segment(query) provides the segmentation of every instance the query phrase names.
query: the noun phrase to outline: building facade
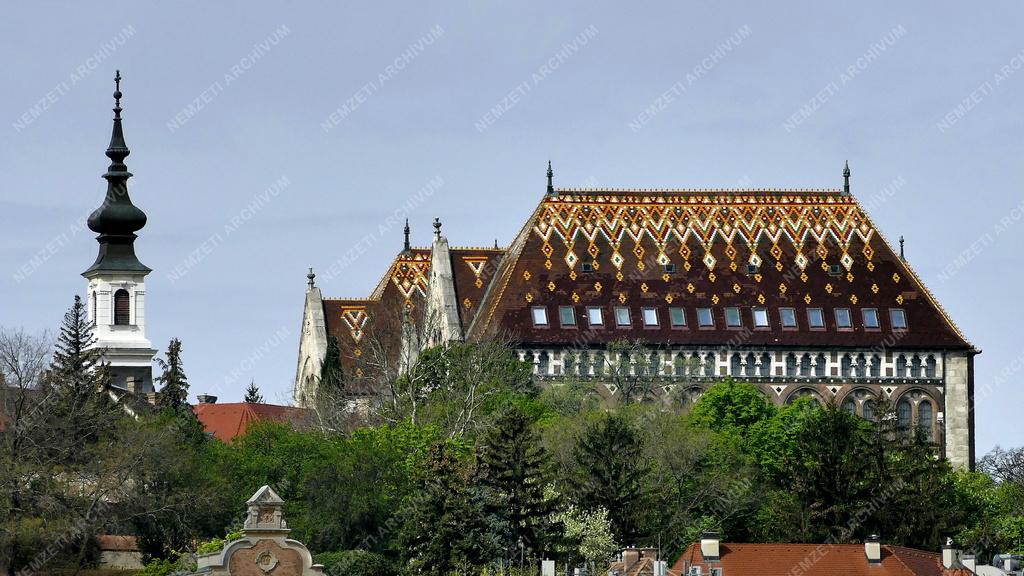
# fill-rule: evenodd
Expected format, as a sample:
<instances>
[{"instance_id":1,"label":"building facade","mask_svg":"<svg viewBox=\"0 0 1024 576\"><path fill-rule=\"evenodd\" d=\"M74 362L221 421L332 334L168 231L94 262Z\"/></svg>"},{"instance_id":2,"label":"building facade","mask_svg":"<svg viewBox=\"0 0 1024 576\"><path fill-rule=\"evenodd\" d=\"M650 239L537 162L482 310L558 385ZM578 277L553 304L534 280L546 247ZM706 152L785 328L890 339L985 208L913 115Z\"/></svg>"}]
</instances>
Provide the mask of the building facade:
<instances>
[{"instance_id":1,"label":"building facade","mask_svg":"<svg viewBox=\"0 0 1024 576\"><path fill-rule=\"evenodd\" d=\"M125 142L122 128L120 78L119 71L116 78L114 117L111 139L106 154L111 163L103 177L108 183L104 202L88 218L88 227L98 234L99 251L95 262L82 274L87 280L87 303L97 347L103 349L103 361L109 364L113 386L130 392L141 393L153 392L152 363L156 353L145 333L146 276L152 271L138 260L134 249L135 234L145 226L146 216L129 198L127 181L132 176L124 162L130 151Z\"/></svg>"},{"instance_id":2,"label":"building facade","mask_svg":"<svg viewBox=\"0 0 1024 576\"><path fill-rule=\"evenodd\" d=\"M608 400L620 399L637 380L645 381L654 397L667 401L692 401L712 384L728 377L754 383L775 403L782 404L802 396L833 402L866 418L875 418L879 406L892 406L899 425L921 427L955 465L969 468L974 460L973 361L978 351L970 344L903 257L892 248L851 193L847 167L842 190L657 190L555 189L549 165L547 192L507 248L450 248L436 221L433 246L418 249L405 245L369 299L325 299L309 275L294 398L302 406L315 396L319 367L329 339L336 338L348 379L359 382L391 377L410 363L422 346L450 340L510 339L521 358L532 363L536 377L550 386L569 380L588 380Z\"/></svg>"}]
</instances>

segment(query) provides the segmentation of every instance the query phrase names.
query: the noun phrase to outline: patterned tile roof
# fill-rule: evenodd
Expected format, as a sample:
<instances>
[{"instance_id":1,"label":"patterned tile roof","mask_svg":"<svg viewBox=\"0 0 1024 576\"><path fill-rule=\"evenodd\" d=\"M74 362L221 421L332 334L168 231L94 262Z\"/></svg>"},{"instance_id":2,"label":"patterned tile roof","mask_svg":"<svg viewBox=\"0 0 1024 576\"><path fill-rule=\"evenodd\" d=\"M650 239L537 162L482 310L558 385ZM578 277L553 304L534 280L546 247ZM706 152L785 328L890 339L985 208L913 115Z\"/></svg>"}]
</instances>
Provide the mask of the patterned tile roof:
<instances>
[{"instance_id":1,"label":"patterned tile roof","mask_svg":"<svg viewBox=\"0 0 1024 576\"><path fill-rule=\"evenodd\" d=\"M945 573L941 563L941 554L902 547L881 545L881 564L872 565L866 560L864 544L764 544L724 543L720 545L720 562L708 563L702 556L699 543L694 543L688 548L673 567L671 574L687 574L686 569L691 566L702 566L702 574L710 574L709 567L720 567L724 575L790 576L796 574L811 576L941 576Z\"/></svg>"},{"instance_id":2,"label":"patterned tile roof","mask_svg":"<svg viewBox=\"0 0 1024 576\"><path fill-rule=\"evenodd\" d=\"M764 307L769 313L769 328L744 332L744 343L752 345L870 347L891 339L902 347L971 348L966 340L907 263L898 257L853 196L829 190L654 191L632 190L557 191L543 199L511 245L470 329L470 337L509 331L525 342L555 344L577 341L583 329L593 343L625 338L643 341L716 346L736 338L737 330L725 328L725 307L740 307L744 327L753 328L750 307ZM580 321L587 305L605 308L605 327L591 331L583 320L573 328L562 328L557 321L558 306L573 306ZM631 325L619 328L609 324L612 306L630 307ZM696 307L711 307L715 318L714 328L696 329ZM827 325L822 331L807 327L807 308L822 308ZM670 328L668 308L683 307L687 316L687 329ZM910 330L894 330L889 321L889 309L904 309ZM545 305L552 320L547 327L534 327L530 308ZM779 308L794 308L799 322L796 329L781 329ZM862 309L876 308L881 321L878 329L867 329L860 323ZM853 322L851 329L836 329L835 309L849 309ZM657 308L658 327L644 327L640 321L641 308Z\"/></svg>"}]
</instances>

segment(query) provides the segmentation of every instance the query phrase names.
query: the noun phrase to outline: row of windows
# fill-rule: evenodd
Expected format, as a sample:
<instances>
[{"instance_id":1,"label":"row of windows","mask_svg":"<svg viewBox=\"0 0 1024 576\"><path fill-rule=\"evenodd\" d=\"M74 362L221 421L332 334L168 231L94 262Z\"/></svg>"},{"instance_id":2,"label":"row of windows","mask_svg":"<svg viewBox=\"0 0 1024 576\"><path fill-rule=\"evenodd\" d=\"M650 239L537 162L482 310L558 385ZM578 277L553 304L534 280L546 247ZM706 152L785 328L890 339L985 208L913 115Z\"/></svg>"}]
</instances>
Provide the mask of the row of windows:
<instances>
[{"instance_id":1,"label":"row of windows","mask_svg":"<svg viewBox=\"0 0 1024 576\"><path fill-rule=\"evenodd\" d=\"M621 352L616 359L607 357L602 351L591 354L585 351L578 354L566 354L563 360L562 373L583 376L602 376L606 373L613 374L643 376L671 375L677 377L715 377L716 359L714 353L678 353L665 359L671 361L671 367L662 367L662 358L656 351L633 359L628 352ZM773 377L773 355L767 352L756 354L751 352L746 354L733 353L729 360L729 375L736 377ZM846 378L880 378L882 374L882 357L877 354L847 354L840 358L839 376ZM823 352L813 357L807 352L798 357L795 353L788 353L785 358L784 372L786 377L827 377L828 359ZM895 361L895 378L937 378L938 360L931 354L924 356L899 354ZM524 360L535 365L537 374L549 375L552 369L551 358L547 351L542 351L536 359L531 351L524 354Z\"/></svg>"},{"instance_id":2,"label":"row of windows","mask_svg":"<svg viewBox=\"0 0 1024 576\"><path fill-rule=\"evenodd\" d=\"M879 310L875 308L862 308L860 316L860 325L867 330L881 330ZM784 329L798 329L798 318L796 308L782 306L778 311L778 323ZM806 326L813 330L824 330L826 326L825 314L822 308L806 308ZM744 310L739 307L724 307L725 327L730 328L742 328L744 324ZM854 326L853 314L849 308L834 308L835 327L840 330L852 330ZM750 312L752 327L766 329L771 327L768 307L751 307ZM669 307L668 312L668 324L674 328L686 328L688 324L687 309L680 307ZM696 312L696 322L699 329L715 328L715 311L709 307L697 307ZM644 327L653 328L660 327L661 320L658 307L643 307L640 311L640 319ZM564 328L576 327L578 322L576 308L572 306L558 306L559 324ZM630 307L615 305L612 309L615 326L632 327L633 323ZM605 308L597 306L589 306L584 309L588 326L605 326ZM889 310L889 322L892 330L906 330L908 326L905 310L894 308ZM534 326L549 327L548 310L547 306L532 306L531 311Z\"/></svg>"}]
</instances>

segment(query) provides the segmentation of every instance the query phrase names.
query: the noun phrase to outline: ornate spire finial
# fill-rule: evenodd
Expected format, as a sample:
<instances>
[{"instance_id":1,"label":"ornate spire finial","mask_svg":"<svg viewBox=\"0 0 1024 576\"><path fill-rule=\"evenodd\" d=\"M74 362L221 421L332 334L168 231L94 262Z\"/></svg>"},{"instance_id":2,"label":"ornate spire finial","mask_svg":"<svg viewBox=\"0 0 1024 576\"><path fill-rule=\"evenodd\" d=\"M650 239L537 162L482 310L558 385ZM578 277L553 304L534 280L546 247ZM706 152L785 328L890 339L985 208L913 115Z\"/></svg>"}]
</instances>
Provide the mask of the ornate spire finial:
<instances>
[{"instance_id":1,"label":"ornate spire finial","mask_svg":"<svg viewBox=\"0 0 1024 576\"><path fill-rule=\"evenodd\" d=\"M405 221L404 232L404 247L403 251L408 253L411 249L410 240L410 230L408 218L407 217Z\"/></svg>"},{"instance_id":2,"label":"ornate spire finial","mask_svg":"<svg viewBox=\"0 0 1024 576\"><path fill-rule=\"evenodd\" d=\"M904 246L905 241L903 236L901 235L899 240L900 250L900 259L905 261Z\"/></svg>"},{"instance_id":3,"label":"ornate spire finial","mask_svg":"<svg viewBox=\"0 0 1024 576\"><path fill-rule=\"evenodd\" d=\"M120 86L121 76L118 69L115 76L115 92L112 94L115 99L115 112L120 112L120 98L123 96L120 90Z\"/></svg>"},{"instance_id":4,"label":"ornate spire finial","mask_svg":"<svg viewBox=\"0 0 1024 576\"><path fill-rule=\"evenodd\" d=\"M307 275L306 275L308 283L308 288L312 290L315 286L315 278L316 276L311 266Z\"/></svg>"},{"instance_id":5,"label":"ornate spire finial","mask_svg":"<svg viewBox=\"0 0 1024 576\"><path fill-rule=\"evenodd\" d=\"M435 238L440 238L441 232L440 233L442 224L439 218L435 217L433 224L434 230Z\"/></svg>"},{"instance_id":6,"label":"ornate spire finial","mask_svg":"<svg viewBox=\"0 0 1024 576\"><path fill-rule=\"evenodd\" d=\"M496 238L494 241L494 249L499 249L498 241Z\"/></svg>"},{"instance_id":7,"label":"ornate spire finial","mask_svg":"<svg viewBox=\"0 0 1024 576\"><path fill-rule=\"evenodd\" d=\"M850 193L850 185L849 180L851 172L849 168L848 161L846 161L843 172L844 180L844 194L849 195Z\"/></svg>"},{"instance_id":8,"label":"ornate spire finial","mask_svg":"<svg viewBox=\"0 0 1024 576\"><path fill-rule=\"evenodd\" d=\"M551 161L549 160L548 164L547 173L547 194L554 194L553 181L553 173Z\"/></svg>"}]
</instances>

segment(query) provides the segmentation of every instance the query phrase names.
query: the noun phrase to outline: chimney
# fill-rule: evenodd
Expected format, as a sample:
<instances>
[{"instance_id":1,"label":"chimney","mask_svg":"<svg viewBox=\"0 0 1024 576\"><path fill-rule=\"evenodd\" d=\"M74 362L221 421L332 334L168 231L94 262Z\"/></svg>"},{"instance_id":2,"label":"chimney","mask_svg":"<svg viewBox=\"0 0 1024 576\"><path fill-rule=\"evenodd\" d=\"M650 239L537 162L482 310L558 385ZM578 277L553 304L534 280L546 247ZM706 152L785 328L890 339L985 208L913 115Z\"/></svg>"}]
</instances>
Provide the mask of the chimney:
<instances>
[{"instance_id":1,"label":"chimney","mask_svg":"<svg viewBox=\"0 0 1024 576\"><path fill-rule=\"evenodd\" d=\"M964 567L971 571L972 573L976 572L977 564L975 555L965 555L961 557L961 561Z\"/></svg>"},{"instance_id":2,"label":"chimney","mask_svg":"<svg viewBox=\"0 0 1024 576\"><path fill-rule=\"evenodd\" d=\"M865 541L865 554L869 564L877 564L881 563L881 549L880 540L877 535L870 535Z\"/></svg>"},{"instance_id":3,"label":"chimney","mask_svg":"<svg viewBox=\"0 0 1024 576\"><path fill-rule=\"evenodd\" d=\"M135 393L137 390L136 378L133 376L127 376L125 382L126 386L126 390L131 393Z\"/></svg>"},{"instance_id":4,"label":"chimney","mask_svg":"<svg viewBox=\"0 0 1024 576\"><path fill-rule=\"evenodd\" d=\"M640 558L640 550L636 547L628 547L623 550L622 556L624 567L627 570L638 562Z\"/></svg>"},{"instance_id":5,"label":"chimney","mask_svg":"<svg viewBox=\"0 0 1024 576\"><path fill-rule=\"evenodd\" d=\"M703 531L701 534L701 553L705 561L717 561L720 557L720 542L718 533L714 531Z\"/></svg>"},{"instance_id":6,"label":"chimney","mask_svg":"<svg viewBox=\"0 0 1024 576\"><path fill-rule=\"evenodd\" d=\"M655 562L658 559L657 550L656 548L640 548L640 559L650 559Z\"/></svg>"},{"instance_id":7,"label":"chimney","mask_svg":"<svg viewBox=\"0 0 1024 576\"><path fill-rule=\"evenodd\" d=\"M1002 557L1004 566L1003 567L1004 571L1009 572L1013 572L1017 571L1020 567L1020 556L1013 554L1003 554Z\"/></svg>"},{"instance_id":8,"label":"chimney","mask_svg":"<svg viewBox=\"0 0 1024 576\"><path fill-rule=\"evenodd\" d=\"M207 394L201 394L197 396L198 403L203 404L215 404L218 397Z\"/></svg>"},{"instance_id":9,"label":"chimney","mask_svg":"<svg viewBox=\"0 0 1024 576\"><path fill-rule=\"evenodd\" d=\"M947 538L946 543L942 545L942 563L944 568L949 569L956 563L959 552L956 548L952 539L953 538Z\"/></svg>"}]
</instances>

